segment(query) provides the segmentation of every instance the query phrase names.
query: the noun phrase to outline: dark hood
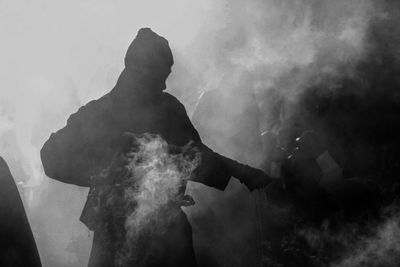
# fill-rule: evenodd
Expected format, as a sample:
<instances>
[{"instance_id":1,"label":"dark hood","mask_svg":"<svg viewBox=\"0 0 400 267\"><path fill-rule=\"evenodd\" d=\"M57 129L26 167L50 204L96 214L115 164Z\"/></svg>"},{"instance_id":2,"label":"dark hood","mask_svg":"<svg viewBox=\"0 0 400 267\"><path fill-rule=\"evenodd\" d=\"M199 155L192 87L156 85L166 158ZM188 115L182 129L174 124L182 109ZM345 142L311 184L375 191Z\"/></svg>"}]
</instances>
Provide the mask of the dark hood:
<instances>
[{"instance_id":1,"label":"dark hood","mask_svg":"<svg viewBox=\"0 0 400 267\"><path fill-rule=\"evenodd\" d=\"M173 57L167 40L154 32L149 28L143 28L138 31L137 37L132 41L129 47L125 57L125 66L127 69L138 66L141 67L149 67L152 69L156 69L160 72L165 71L167 77L173 64Z\"/></svg>"}]
</instances>

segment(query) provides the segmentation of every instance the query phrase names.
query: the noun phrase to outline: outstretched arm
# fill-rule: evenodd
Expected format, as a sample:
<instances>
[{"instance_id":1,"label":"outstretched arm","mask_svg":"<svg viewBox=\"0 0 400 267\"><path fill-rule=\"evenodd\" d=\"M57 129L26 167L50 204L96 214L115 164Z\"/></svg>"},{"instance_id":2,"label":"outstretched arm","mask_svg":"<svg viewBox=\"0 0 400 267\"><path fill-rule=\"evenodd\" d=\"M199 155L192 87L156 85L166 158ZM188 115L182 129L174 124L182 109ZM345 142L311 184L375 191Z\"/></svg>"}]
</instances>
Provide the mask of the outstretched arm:
<instances>
[{"instance_id":1,"label":"outstretched arm","mask_svg":"<svg viewBox=\"0 0 400 267\"><path fill-rule=\"evenodd\" d=\"M193 181L202 183L208 186L214 187L221 190L224 190L232 176L238 179L248 187L251 191L257 188L267 185L270 181L269 177L262 171L243 164L218 154L202 143L199 135L190 120L183 105L175 98L171 96L171 101L173 101L173 106L176 107L174 117L182 123L180 129L183 129L190 134L190 139L192 139L199 150L201 154L201 162L195 171Z\"/></svg>"},{"instance_id":2,"label":"outstretched arm","mask_svg":"<svg viewBox=\"0 0 400 267\"><path fill-rule=\"evenodd\" d=\"M271 180L263 171L238 162L217 153L213 151L205 145L201 143L201 164L195 171L195 181L223 190L224 190L229 181L230 177L235 177L243 183L252 191L255 189L265 187Z\"/></svg>"}]
</instances>

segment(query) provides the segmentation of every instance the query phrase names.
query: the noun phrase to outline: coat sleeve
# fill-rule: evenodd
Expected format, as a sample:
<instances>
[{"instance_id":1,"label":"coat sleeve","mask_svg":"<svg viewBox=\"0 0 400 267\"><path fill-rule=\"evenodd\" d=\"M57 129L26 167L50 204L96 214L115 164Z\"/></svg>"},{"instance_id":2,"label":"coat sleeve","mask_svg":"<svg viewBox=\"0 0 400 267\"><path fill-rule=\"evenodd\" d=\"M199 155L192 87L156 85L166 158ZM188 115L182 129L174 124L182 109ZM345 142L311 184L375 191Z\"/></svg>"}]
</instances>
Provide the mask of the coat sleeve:
<instances>
[{"instance_id":1,"label":"coat sleeve","mask_svg":"<svg viewBox=\"0 0 400 267\"><path fill-rule=\"evenodd\" d=\"M224 157L217 153L213 151L205 145L201 143L199 146L201 155L201 162L199 166L195 169L193 181L202 183L208 186L216 188L220 190L224 190L228 184L230 179L234 174L224 160Z\"/></svg>"},{"instance_id":2,"label":"coat sleeve","mask_svg":"<svg viewBox=\"0 0 400 267\"><path fill-rule=\"evenodd\" d=\"M180 137L180 139L191 140L194 142L196 147L201 154L201 160L199 166L195 169L192 181L202 183L208 186L223 190L225 189L231 177L236 175L235 170L231 163L238 164L235 166L244 166L215 152L205 145L202 142L198 132L194 127L187 114L185 108L176 98L172 97L172 101L175 111L173 115L175 119L181 123L179 127L181 132L185 133L189 136L188 138Z\"/></svg>"},{"instance_id":3,"label":"coat sleeve","mask_svg":"<svg viewBox=\"0 0 400 267\"><path fill-rule=\"evenodd\" d=\"M106 112L102 99L93 101L82 107L75 113L70 116L65 127L56 132L51 134L50 138L46 141L41 151L41 158L46 175L59 181L80 186L90 186L90 176L100 169L101 162L105 161L106 156L111 153L107 150L107 146L104 144L108 130Z\"/></svg>"}]
</instances>

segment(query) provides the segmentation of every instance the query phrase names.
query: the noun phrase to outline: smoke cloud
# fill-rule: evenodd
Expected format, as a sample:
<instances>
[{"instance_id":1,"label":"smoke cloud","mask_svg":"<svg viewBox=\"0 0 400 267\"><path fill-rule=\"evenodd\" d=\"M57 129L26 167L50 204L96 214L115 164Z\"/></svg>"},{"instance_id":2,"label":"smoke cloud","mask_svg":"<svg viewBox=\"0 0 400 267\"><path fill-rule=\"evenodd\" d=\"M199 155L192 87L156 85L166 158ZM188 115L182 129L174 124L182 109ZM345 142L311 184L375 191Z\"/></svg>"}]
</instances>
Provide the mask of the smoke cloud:
<instances>
[{"instance_id":1,"label":"smoke cloud","mask_svg":"<svg viewBox=\"0 0 400 267\"><path fill-rule=\"evenodd\" d=\"M198 81L197 90L204 91L216 88L230 90L230 86L225 85L237 79L239 73L246 73L250 76L252 81L246 90L266 90L273 86L279 86L279 90L286 96L298 95L309 83L312 78L324 73L333 73L339 76L339 66L345 65L352 65L363 57L368 49L366 41L366 36L370 21L377 15L378 11L371 1L364 0L340 1L261 1L247 1L244 7L241 1L226 1L215 4L209 19L204 24L191 48L191 63L195 64L193 73L202 76L191 81Z\"/></svg>"},{"instance_id":2,"label":"smoke cloud","mask_svg":"<svg viewBox=\"0 0 400 267\"><path fill-rule=\"evenodd\" d=\"M113 87L122 68L124 53L139 27L151 27L170 41L176 61L167 84L170 92L178 97L192 115L201 92L218 89L228 96L235 89L254 92L261 111L260 132L273 127L276 120L304 110L306 114L317 113L301 101L310 97L310 90L330 96L354 91L357 96L357 106L382 110L372 99L380 92L397 103L399 98L397 71L399 60L399 4L393 1L351 0L282 0L218 1L208 0L189 3L183 0L157 1L58 1L2 0L0 4L0 34L2 41L0 48L0 149L19 185L44 265L53 267L86 265L91 241L90 234L78 220L88 189L61 184L45 177L40 161L39 150L51 132L64 126L67 118L82 105L106 93ZM330 119L328 125L315 118L310 126L319 128L324 132L336 133L348 121L347 133L362 125L363 132L370 132L371 124L353 124L361 117L367 116L360 110L349 120L348 113L341 113L340 120ZM154 190L144 183L143 192ZM239 107L233 97L230 108ZM387 131L393 124L383 127L374 127ZM364 143L359 154L366 155ZM375 121L390 115L377 115ZM275 107L283 99L285 104ZM291 105L299 100L301 105ZM144 212L151 208L144 205ZM386 229L396 229L393 225Z\"/></svg>"},{"instance_id":3,"label":"smoke cloud","mask_svg":"<svg viewBox=\"0 0 400 267\"><path fill-rule=\"evenodd\" d=\"M104 218L104 225L113 225L105 228L104 235L110 230L111 241L116 243L110 247L119 247L117 258L118 265L125 266L131 265L140 266L147 266L149 260L153 257L161 256L157 249L158 236L180 238L170 234L171 225L175 225L182 220L180 207L185 205L184 191L187 183L192 177L192 173L200 161L200 153L189 143L184 148L172 147L158 135L145 134L141 136L133 135L128 149L114 159L108 170L101 175L100 179L107 181L115 181L108 188L100 188L100 202L104 204L100 207L99 218ZM151 239L154 243L149 244ZM121 223L125 218L125 223Z\"/></svg>"},{"instance_id":4,"label":"smoke cloud","mask_svg":"<svg viewBox=\"0 0 400 267\"><path fill-rule=\"evenodd\" d=\"M400 229L398 216L394 217L387 220L387 221L377 227L373 235L363 240L359 240L351 250L351 255L344 259L339 264L333 264L334 267L347 267L352 266L356 267L361 266L397 266L400 259Z\"/></svg>"},{"instance_id":5,"label":"smoke cloud","mask_svg":"<svg viewBox=\"0 0 400 267\"><path fill-rule=\"evenodd\" d=\"M346 267L351 266L357 267L360 266L397 266L400 259L400 231L398 207L393 206L382 209L383 217L380 221L372 221L342 223L339 228L333 231L328 228L326 224L319 228L303 228L298 230L297 234L305 239L308 244L314 251L315 262L319 263L314 266ZM326 251L330 251L330 255L326 255Z\"/></svg>"},{"instance_id":6,"label":"smoke cloud","mask_svg":"<svg viewBox=\"0 0 400 267\"><path fill-rule=\"evenodd\" d=\"M176 154L171 154L167 143L159 136L144 135L146 136L137 139L139 149L128 154L129 162L128 168L131 174L131 182L133 186L128 188L125 193L126 201L135 203L135 209L127 218L126 226L128 230L128 235L135 236L144 227L148 226L149 222L153 220L168 222L169 218L158 218L157 214L161 209L166 207L171 201L179 203L183 200L179 194L185 184L190 180L192 172L198 165L200 161L200 154L196 153L190 157L182 153ZM189 146L182 151L188 153Z\"/></svg>"}]
</instances>

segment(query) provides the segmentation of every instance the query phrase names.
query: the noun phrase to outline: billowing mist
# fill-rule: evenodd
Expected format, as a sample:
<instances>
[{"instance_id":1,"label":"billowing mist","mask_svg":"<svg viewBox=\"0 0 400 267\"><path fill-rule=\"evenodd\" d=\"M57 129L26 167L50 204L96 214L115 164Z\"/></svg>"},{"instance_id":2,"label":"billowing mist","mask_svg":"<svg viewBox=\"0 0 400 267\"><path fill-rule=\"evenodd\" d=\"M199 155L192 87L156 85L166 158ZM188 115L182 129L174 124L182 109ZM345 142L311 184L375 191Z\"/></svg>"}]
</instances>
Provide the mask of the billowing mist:
<instances>
[{"instance_id":1,"label":"billowing mist","mask_svg":"<svg viewBox=\"0 0 400 267\"><path fill-rule=\"evenodd\" d=\"M393 107L399 103L400 7L396 1L348 0L268 0L142 1L92 1L2 0L0 4L0 154L8 163L21 193L44 266L54 267L71 266L86 266L89 255L92 235L79 220L88 189L49 180L43 172L39 151L51 133L64 126L69 115L86 103L103 95L113 87L123 67L123 58L130 43L140 28L148 26L168 40L173 51L175 63L167 83L167 90L178 98L191 116L202 93L217 89L221 99L229 99L228 112L237 112L242 107L243 93L253 94L260 111L258 135L265 130L275 130L285 125L285 121L301 113L307 120L302 127L318 129L330 144L353 145L354 149L340 163L357 173L368 173L361 159L374 163L377 159L368 145L377 135L387 145L393 144L396 133L385 135L394 125L398 108L380 108L389 101ZM334 266L360 266L368 253L375 253L376 244L392 247L399 253L397 243L387 243L389 238L400 235L395 216L372 228L377 230L361 243L354 242L357 253L343 259ZM223 135L229 136L229 127L223 128L226 118L215 118L214 124ZM336 100L352 94L353 102L346 104L346 111L340 111ZM257 165L261 156L255 152L252 157L244 159L250 164ZM382 117L390 117L387 124L380 122ZM226 147L225 153L229 154L236 147ZM366 121L367 110L375 113ZM339 156L344 151L333 151Z\"/></svg>"}]
</instances>

